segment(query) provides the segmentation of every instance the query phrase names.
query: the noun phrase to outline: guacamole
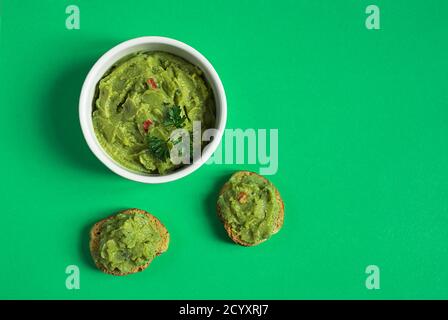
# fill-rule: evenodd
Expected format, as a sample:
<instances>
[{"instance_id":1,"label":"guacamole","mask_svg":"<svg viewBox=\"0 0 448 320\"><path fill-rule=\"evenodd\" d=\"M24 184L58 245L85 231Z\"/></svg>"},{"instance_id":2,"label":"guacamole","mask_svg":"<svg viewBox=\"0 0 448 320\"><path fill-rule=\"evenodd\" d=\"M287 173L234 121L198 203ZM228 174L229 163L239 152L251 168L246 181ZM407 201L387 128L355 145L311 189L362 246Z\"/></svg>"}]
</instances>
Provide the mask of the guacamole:
<instances>
[{"instance_id":1,"label":"guacamole","mask_svg":"<svg viewBox=\"0 0 448 320\"><path fill-rule=\"evenodd\" d=\"M108 271L118 271L122 273L129 273L137 267L144 265L155 257L159 248L160 248L162 239L156 227L148 217L142 214L126 214L120 213L115 216L105 221L101 228L99 243L99 252L97 258L98 262Z\"/></svg>"},{"instance_id":2,"label":"guacamole","mask_svg":"<svg viewBox=\"0 0 448 320\"><path fill-rule=\"evenodd\" d=\"M193 130L193 121L200 121L202 130L213 127L215 123L215 105L212 92L203 75L202 71L197 67L179 57L163 52L142 52L125 58L114 65L103 77L98 83L94 102L92 118L94 130L99 143L112 159L126 168L139 173L158 174L165 174L179 167L171 162L169 155L170 150L176 142L170 140L170 133L176 129L186 129L191 135Z\"/></svg>"},{"instance_id":3,"label":"guacamole","mask_svg":"<svg viewBox=\"0 0 448 320\"><path fill-rule=\"evenodd\" d=\"M236 172L226 184L217 201L218 210L223 221L230 227L232 235L246 243L253 245L269 238L275 231L278 222L281 209L281 202L277 197L277 190L274 185L260 175L249 173Z\"/></svg>"}]
</instances>

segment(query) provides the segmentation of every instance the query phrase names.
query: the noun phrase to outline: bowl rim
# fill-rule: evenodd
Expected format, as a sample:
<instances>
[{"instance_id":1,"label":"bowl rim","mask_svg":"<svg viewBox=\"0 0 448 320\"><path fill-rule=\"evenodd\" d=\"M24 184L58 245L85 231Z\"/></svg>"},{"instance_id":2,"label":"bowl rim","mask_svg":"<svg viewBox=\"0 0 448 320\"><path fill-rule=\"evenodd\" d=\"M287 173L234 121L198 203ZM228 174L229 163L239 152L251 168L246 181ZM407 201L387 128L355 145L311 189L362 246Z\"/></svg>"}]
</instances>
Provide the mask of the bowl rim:
<instances>
[{"instance_id":1,"label":"bowl rim","mask_svg":"<svg viewBox=\"0 0 448 320\"><path fill-rule=\"evenodd\" d=\"M227 114L227 103L224 88L220 79L216 71L212 65L200 52L188 45L180 41L170 38L158 36L145 36L128 40L120 43L110 49L99 58L88 73L83 83L79 100L79 116L82 133L91 151L105 166L118 175L127 179L143 183L154 184L170 182L180 179L192 173L201 167L211 156L218 147L220 143L225 129ZM206 69L209 75L208 81L215 90L214 94L217 101L219 98L219 120L216 124L216 134L213 139L202 151L201 157L190 164L185 165L174 172L164 175L150 175L136 172L129 170L115 162L102 147L97 139L93 129L92 116L92 102L88 98L91 92L95 90L97 83L94 81L103 66L109 63L111 59L119 55L119 57L114 59L114 62L132 53L119 54L125 50L143 44L159 44L176 47L197 59L203 65L198 67L202 70Z\"/></svg>"}]
</instances>

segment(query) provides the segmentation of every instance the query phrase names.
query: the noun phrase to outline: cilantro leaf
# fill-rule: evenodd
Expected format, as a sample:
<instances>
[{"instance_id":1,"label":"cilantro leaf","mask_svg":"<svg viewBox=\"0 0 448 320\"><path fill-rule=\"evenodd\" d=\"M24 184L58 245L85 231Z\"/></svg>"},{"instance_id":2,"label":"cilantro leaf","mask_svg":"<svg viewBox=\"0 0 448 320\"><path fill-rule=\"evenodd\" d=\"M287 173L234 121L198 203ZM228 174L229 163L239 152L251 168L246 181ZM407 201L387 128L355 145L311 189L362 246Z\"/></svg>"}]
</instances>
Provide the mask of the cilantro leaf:
<instances>
[{"instance_id":1,"label":"cilantro leaf","mask_svg":"<svg viewBox=\"0 0 448 320\"><path fill-rule=\"evenodd\" d=\"M172 106L174 107L170 107L167 111L166 118L163 123L163 125L168 126L173 126L177 128L182 128L186 118L185 116L181 115L181 108L178 106Z\"/></svg>"},{"instance_id":2,"label":"cilantro leaf","mask_svg":"<svg viewBox=\"0 0 448 320\"><path fill-rule=\"evenodd\" d=\"M164 161L168 158L170 157L170 151L168 146L167 141L164 140L160 138L153 136L148 136L147 140L149 149L149 151L153 156L162 161Z\"/></svg>"}]
</instances>

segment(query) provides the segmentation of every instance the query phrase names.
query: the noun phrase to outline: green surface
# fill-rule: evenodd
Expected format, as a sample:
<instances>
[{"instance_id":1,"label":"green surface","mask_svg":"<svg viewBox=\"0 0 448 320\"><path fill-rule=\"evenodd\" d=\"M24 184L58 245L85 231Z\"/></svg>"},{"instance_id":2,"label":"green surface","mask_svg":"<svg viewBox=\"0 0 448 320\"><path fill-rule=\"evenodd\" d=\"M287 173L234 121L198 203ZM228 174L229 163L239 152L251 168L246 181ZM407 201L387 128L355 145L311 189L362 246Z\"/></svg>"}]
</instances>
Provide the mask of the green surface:
<instances>
[{"instance_id":1,"label":"green surface","mask_svg":"<svg viewBox=\"0 0 448 320\"><path fill-rule=\"evenodd\" d=\"M91 1L2 1L1 6L1 89L2 197L0 298L316 298L448 298L448 116L447 1L312 1ZM84 141L78 122L78 97L85 75L101 54L121 41L144 35L163 35L184 41L203 53L214 65L225 86L228 100L228 128L279 128L279 171L270 178L281 192L287 208L284 228L268 242L250 249L231 244L215 215L216 190L235 169L259 170L257 165L208 165L182 180L162 185L147 185L128 181L112 173L93 156ZM95 270L87 249L88 231L92 223L129 206L145 209L160 217L171 233L170 251L157 258L146 272L126 277L112 277ZM364 25L366 5L373 3L381 8L381 30L367 30ZM381 290L366 290L364 268L373 263L381 268ZM65 29L66 5L78 4L81 11L81 30ZM81 290L67 290L65 268L74 263L81 271Z\"/></svg>"}]
</instances>

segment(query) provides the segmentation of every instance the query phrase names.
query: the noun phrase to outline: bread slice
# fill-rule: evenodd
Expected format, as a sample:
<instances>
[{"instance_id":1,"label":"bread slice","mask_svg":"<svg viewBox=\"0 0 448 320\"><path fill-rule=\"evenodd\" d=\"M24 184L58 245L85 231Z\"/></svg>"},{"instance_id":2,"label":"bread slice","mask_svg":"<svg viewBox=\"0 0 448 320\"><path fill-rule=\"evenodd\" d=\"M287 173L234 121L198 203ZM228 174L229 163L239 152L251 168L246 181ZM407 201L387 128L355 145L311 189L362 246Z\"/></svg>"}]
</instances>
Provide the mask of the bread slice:
<instances>
[{"instance_id":1,"label":"bread slice","mask_svg":"<svg viewBox=\"0 0 448 320\"><path fill-rule=\"evenodd\" d=\"M253 244L248 243L239 238L232 230L230 225L226 223L221 214L219 206L217 204L217 210L218 216L223 223L226 231L230 238L236 243L243 246L254 246L259 244L267 240L267 239L259 241ZM280 212L279 213L275 224L274 229L272 234L276 234L280 230L283 225L284 221L284 203L277 188L274 185L277 200L279 204L280 208ZM231 176L246 176L255 175L259 177L267 183L271 183L267 179L260 175L256 173L248 171L240 171ZM221 195L230 188L230 183L226 182L220 191L219 195Z\"/></svg>"},{"instance_id":2,"label":"bread slice","mask_svg":"<svg viewBox=\"0 0 448 320\"><path fill-rule=\"evenodd\" d=\"M120 276L135 273L142 271L147 268L152 260L150 260L144 265L136 267L131 271L126 273L122 273L118 271L109 271L98 261L100 242L101 227L107 220L111 219L116 215L113 215L96 223L92 228L90 232L90 251L93 259L97 267L102 271L109 274ZM169 239L170 237L168 231L162 223L155 217L149 213L143 210L134 208L119 212L119 213L132 215L133 214L141 214L147 216L156 226L162 239L161 245L157 252L155 256L157 256L167 251L169 244Z\"/></svg>"}]
</instances>

